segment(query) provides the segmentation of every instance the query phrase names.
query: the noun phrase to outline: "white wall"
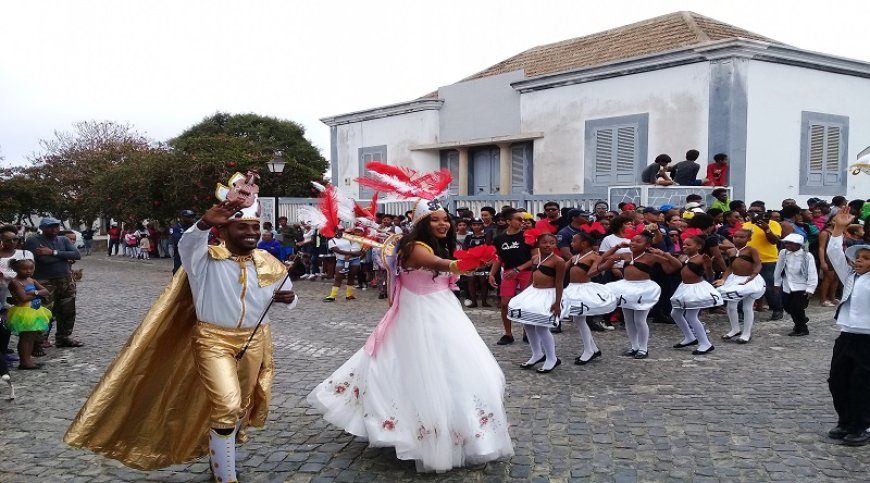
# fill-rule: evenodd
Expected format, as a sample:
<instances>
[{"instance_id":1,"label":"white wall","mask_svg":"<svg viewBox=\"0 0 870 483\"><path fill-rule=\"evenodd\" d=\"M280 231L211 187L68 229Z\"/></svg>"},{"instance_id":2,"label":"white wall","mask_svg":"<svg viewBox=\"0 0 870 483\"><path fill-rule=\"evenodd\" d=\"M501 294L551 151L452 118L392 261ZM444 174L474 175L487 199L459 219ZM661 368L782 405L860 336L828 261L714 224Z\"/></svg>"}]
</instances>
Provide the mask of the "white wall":
<instances>
[{"instance_id":1,"label":"white wall","mask_svg":"<svg viewBox=\"0 0 870 483\"><path fill-rule=\"evenodd\" d=\"M359 185L354 181L359 175L359 148L387 145L387 160L389 164L405 166L422 171L430 171L440 169L440 156L436 153L409 150L409 146L438 143L438 110L425 110L373 120L337 126L337 162L338 174L333 183L350 196L359 197Z\"/></svg>"},{"instance_id":2,"label":"white wall","mask_svg":"<svg viewBox=\"0 0 870 483\"><path fill-rule=\"evenodd\" d=\"M748 122L746 200L762 199L777 208L783 198L795 198L803 207L810 196L829 199L833 196L799 195L800 161L801 111L809 111L849 117L849 142L847 160L848 165L855 163L857 154L870 144L870 79L831 73L791 66L758 61L752 61L749 66L748 85ZM847 193L840 193L850 199L870 197L870 176L864 174L854 175L847 173Z\"/></svg>"},{"instance_id":3,"label":"white wall","mask_svg":"<svg viewBox=\"0 0 870 483\"><path fill-rule=\"evenodd\" d=\"M705 153L708 143L709 64L704 62L683 66L521 94L521 132L542 131L545 137L534 141L534 190L535 194L558 193L583 193L584 183L585 121L601 118L649 113L648 159L639 161L644 165L649 164L658 154L667 153L677 162L683 160L686 151L693 148L701 151L700 163L704 174L704 161L712 157L711 153Z\"/></svg>"}]
</instances>

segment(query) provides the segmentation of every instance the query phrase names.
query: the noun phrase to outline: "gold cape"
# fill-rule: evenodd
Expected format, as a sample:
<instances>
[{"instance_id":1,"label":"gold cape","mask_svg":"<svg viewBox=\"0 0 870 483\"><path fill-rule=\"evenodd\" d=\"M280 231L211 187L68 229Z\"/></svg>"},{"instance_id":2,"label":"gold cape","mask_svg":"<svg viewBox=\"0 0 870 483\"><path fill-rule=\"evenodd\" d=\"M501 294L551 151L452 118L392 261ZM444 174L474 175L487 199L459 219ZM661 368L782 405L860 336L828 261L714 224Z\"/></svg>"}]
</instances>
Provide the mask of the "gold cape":
<instances>
[{"instance_id":1,"label":"gold cape","mask_svg":"<svg viewBox=\"0 0 870 483\"><path fill-rule=\"evenodd\" d=\"M85 448L136 469L151 470L193 461L207 454L210 404L197 372L191 345L192 330L197 321L194 304L186 273L182 267L149 310L139 327L135 330L92 392L65 435L64 441L74 447ZM273 376L272 352L266 350L245 424L262 427L266 420ZM276 281L286 273L286 267L266 252L254 250L254 260L261 286L268 280ZM208 247L212 259L224 259L228 254L219 247ZM269 327L266 323L259 329L269 338Z\"/></svg>"}]
</instances>

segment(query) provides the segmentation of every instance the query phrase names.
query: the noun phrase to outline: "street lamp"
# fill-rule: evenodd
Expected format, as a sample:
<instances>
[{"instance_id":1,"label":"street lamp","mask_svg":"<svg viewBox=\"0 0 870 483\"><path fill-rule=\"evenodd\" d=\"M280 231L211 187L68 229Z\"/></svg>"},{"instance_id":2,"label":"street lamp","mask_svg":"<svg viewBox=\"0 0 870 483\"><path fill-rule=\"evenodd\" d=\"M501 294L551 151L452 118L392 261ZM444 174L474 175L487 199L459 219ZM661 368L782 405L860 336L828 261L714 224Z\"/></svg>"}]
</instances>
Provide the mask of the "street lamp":
<instances>
[{"instance_id":1,"label":"street lamp","mask_svg":"<svg viewBox=\"0 0 870 483\"><path fill-rule=\"evenodd\" d=\"M273 155L272 159L267 162L267 167L270 172L278 176L282 175L287 163L284 160L282 151L276 151Z\"/></svg>"}]
</instances>

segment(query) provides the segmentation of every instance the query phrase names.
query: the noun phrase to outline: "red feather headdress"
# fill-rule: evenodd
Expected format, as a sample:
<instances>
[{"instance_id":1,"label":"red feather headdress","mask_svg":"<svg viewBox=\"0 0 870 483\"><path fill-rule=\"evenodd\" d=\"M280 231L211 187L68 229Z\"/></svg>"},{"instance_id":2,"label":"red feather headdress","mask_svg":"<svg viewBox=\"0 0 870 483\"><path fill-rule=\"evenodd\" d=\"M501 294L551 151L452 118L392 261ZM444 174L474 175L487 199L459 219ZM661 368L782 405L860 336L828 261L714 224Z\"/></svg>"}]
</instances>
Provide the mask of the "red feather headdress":
<instances>
[{"instance_id":1,"label":"red feather headdress","mask_svg":"<svg viewBox=\"0 0 870 483\"><path fill-rule=\"evenodd\" d=\"M375 161L367 164L366 168L372 175L359 177L355 180L362 186L384 193L387 200L402 200L416 198L431 200L444 195L452 181L452 176L449 170L445 169L424 174L419 173L409 168L389 165L384 163Z\"/></svg>"}]
</instances>

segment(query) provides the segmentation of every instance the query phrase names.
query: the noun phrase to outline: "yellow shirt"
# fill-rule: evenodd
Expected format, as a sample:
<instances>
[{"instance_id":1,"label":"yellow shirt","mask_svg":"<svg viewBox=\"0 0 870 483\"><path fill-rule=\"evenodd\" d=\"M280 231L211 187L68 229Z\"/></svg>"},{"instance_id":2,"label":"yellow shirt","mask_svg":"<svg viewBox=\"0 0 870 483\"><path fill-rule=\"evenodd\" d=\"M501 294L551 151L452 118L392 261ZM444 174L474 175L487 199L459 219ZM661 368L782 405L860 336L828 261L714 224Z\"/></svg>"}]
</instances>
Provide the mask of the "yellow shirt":
<instances>
[{"instance_id":1,"label":"yellow shirt","mask_svg":"<svg viewBox=\"0 0 870 483\"><path fill-rule=\"evenodd\" d=\"M760 256L761 263L776 263L778 259L778 248L776 244L770 244L766 237L764 230L760 228L752 223L744 223L742 228L752 230L752 235L746 246L755 247L758 251ZM781 225L777 222L772 220L768 222L770 231L779 237L782 233Z\"/></svg>"}]
</instances>

